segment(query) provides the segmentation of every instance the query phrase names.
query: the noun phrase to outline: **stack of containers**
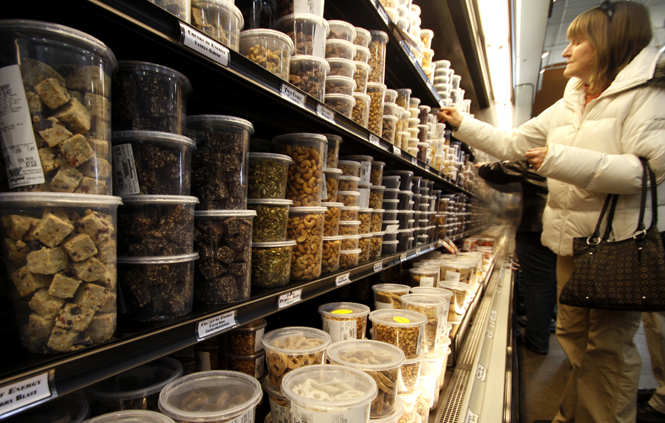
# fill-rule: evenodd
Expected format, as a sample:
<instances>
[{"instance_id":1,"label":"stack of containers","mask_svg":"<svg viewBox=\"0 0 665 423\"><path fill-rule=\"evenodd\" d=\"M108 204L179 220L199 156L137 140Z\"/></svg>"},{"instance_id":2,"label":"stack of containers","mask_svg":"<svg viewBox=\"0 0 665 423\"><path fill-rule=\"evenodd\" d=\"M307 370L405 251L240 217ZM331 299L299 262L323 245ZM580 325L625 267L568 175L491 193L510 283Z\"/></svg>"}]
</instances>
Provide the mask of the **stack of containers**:
<instances>
[{"instance_id":1,"label":"stack of containers","mask_svg":"<svg viewBox=\"0 0 665 423\"><path fill-rule=\"evenodd\" d=\"M356 67L353 61L356 55L356 48L353 42L356 37L356 30L354 26L348 22L337 20L332 20L328 22L330 29L325 49L325 56L331 69L326 79L325 99L325 103L348 118L352 118L352 112L355 106L356 101L353 95L357 88L357 84L353 77Z\"/></svg>"},{"instance_id":2,"label":"stack of containers","mask_svg":"<svg viewBox=\"0 0 665 423\"><path fill-rule=\"evenodd\" d=\"M322 206L326 207L324 223L323 241L322 274L326 274L335 272L339 269L341 247L343 236L339 236L339 225L342 215L343 203L337 202L337 194L339 190L340 179L342 175L342 170L338 168L339 154L339 148L343 141L341 136L329 134L323 134L327 139L327 144L324 162L325 166L324 173L324 179L322 199Z\"/></svg>"},{"instance_id":3,"label":"stack of containers","mask_svg":"<svg viewBox=\"0 0 665 423\"><path fill-rule=\"evenodd\" d=\"M384 234L384 244L390 241L389 248L394 246L396 252L403 252L410 248L409 242L413 229L409 229L409 224L413 224L413 210L411 202L413 194L411 190L413 177L413 171L401 170L385 172L386 176L400 176L399 185L396 192L393 188L390 192L391 196L397 194L396 199L392 200L384 199L384 209L386 209L383 222L384 230L390 233L390 236ZM395 186L394 181L392 186Z\"/></svg>"},{"instance_id":4,"label":"stack of containers","mask_svg":"<svg viewBox=\"0 0 665 423\"><path fill-rule=\"evenodd\" d=\"M439 60L432 63L435 65L433 83L435 89L442 100L445 106L449 106L453 104L451 99L452 83L452 78L454 71L450 67L450 61L446 60Z\"/></svg>"},{"instance_id":5,"label":"stack of containers","mask_svg":"<svg viewBox=\"0 0 665 423\"><path fill-rule=\"evenodd\" d=\"M368 129L380 137L382 134L384 94L387 88L384 82L385 78L386 49L389 37L385 32L376 30L370 31L371 39L369 46L370 55L369 57L370 73L368 79L367 93L371 97Z\"/></svg>"},{"instance_id":6,"label":"stack of containers","mask_svg":"<svg viewBox=\"0 0 665 423\"><path fill-rule=\"evenodd\" d=\"M398 123L400 120L401 113L403 109L395 103L399 93L395 90L387 89L384 94L383 122L382 123L382 138L395 145L395 140L398 129Z\"/></svg>"},{"instance_id":7,"label":"stack of containers","mask_svg":"<svg viewBox=\"0 0 665 423\"><path fill-rule=\"evenodd\" d=\"M370 156L343 156L338 162L338 166L342 173L340 177L339 189L336 200L344 205L341 207L339 235L343 236L340 255L340 268L347 268L354 267L361 263L369 260L369 247L370 239L366 237L369 232L371 221L371 211L368 212L366 200L360 191L360 184L368 185L370 160L374 159Z\"/></svg>"},{"instance_id":8,"label":"stack of containers","mask_svg":"<svg viewBox=\"0 0 665 423\"><path fill-rule=\"evenodd\" d=\"M398 212L398 205L399 201L398 197L402 176L398 174L388 174L387 171L383 178L382 182L385 187L383 205L384 210L382 224L382 230L384 231L383 240L383 250L384 254L395 254L397 251L397 231L399 223L397 218ZM403 171L408 172L412 175L412 171Z\"/></svg>"},{"instance_id":9,"label":"stack of containers","mask_svg":"<svg viewBox=\"0 0 665 423\"><path fill-rule=\"evenodd\" d=\"M239 8L234 5L234 2L223 0L191 0L191 24L215 40L237 52L239 51L239 34L244 26L244 18Z\"/></svg>"},{"instance_id":10,"label":"stack of containers","mask_svg":"<svg viewBox=\"0 0 665 423\"><path fill-rule=\"evenodd\" d=\"M3 188L1 213L2 219L4 266L14 305L17 328L23 347L32 352L51 354L78 350L103 343L113 336L117 323L116 260L117 209L122 199L112 196L111 175L111 77L118 67L113 51L98 40L82 32L60 25L34 21L3 20L0 24L0 42L5 48L0 65L13 76L5 78L6 89L15 93L25 92L17 109L22 113L7 111L15 125L6 127L2 138L20 140L29 148L8 149L4 161L9 177Z\"/></svg>"},{"instance_id":11,"label":"stack of containers","mask_svg":"<svg viewBox=\"0 0 665 423\"><path fill-rule=\"evenodd\" d=\"M257 379L261 379L265 374L265 358L266 354L263 346L262 341L267 323L265 319L258 319L247 324L236 328L226 333L225 352L224 356L226 369L244 373Z\"/></svg>"},{"instance_id":12,"label":"stack of containers","mask_svg":"<svg viewBox=\"0 0 665 423\"><path fill-rule=\"evenodd\" d=\"M369 44L371 40L371 35L369 31L363 28L355 27L356 35L353 41L356 49L356 54L354 58L355 72L353 76L356 83L356 87L353 96L356 101L352 114L352 119L364 128L368 127L371 98L367 94L367 85L371 67L368 63L370 56Z\"/></svg>"},{"instance_id":13,"label":"stack of containers","mask_svg":"<svg viewBox=\"0 0 665 423\"><path fill-rule=\"evenodd\" d=\"M410 99L412 91L410 88L397 89L398 95L395 102L398 107L400 107L399 114L400 119L398 125L398 131L396 134L395 145L406 151L408 147L408 139L410 136L408 131L409 125L409 120L411 116L409 110Z\"/></svg>"}]
</instances>

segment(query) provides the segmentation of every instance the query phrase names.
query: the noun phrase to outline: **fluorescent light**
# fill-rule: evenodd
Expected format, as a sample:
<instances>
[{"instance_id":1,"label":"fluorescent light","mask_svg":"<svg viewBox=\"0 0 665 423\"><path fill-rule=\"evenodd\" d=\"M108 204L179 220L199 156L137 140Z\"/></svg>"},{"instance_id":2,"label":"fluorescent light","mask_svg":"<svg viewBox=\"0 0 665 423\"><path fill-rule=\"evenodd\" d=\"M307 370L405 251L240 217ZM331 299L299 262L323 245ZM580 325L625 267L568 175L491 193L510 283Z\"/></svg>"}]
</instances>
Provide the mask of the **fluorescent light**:
<instances>
[{"instance_id":1,"label":"fluorescent light","mask_svg":"<svg viewBox=\"0 0 665 423\"><path fill-rule=\"evenodd\" d=\"M543 70L539 70L541 71L539 72L541 75L545 73L545 69L541 69Z\"/></svg>"},{"instance_id":2,"label":"fluorescent light","mask_svg":"<svg viewBox=\"0 0 665 423\"><path fill-rule=\"evenodd\" d=\"M541 55L541 59L545 59L549 54L551 52L545 52Z\"/></svg>"}]
</instances>

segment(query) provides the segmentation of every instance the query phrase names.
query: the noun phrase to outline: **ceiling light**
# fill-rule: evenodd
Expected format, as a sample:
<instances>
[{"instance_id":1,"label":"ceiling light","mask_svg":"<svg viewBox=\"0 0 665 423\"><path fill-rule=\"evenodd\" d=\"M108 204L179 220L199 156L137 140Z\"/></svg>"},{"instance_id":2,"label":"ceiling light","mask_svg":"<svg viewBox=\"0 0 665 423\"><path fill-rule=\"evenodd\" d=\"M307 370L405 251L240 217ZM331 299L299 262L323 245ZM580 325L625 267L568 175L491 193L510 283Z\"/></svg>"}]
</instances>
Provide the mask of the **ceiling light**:
<instances>
[{"instance_id":1,"label":"ceiling light","mask_svg":"<svg viewBox=\"0 0 665 423\"><path fill-rule=\"evenodd\" d=\"M543 70L539 70L541 71L539 72L541 75L545 73L545 69L541 69Z\"/></svg>"},{"instance_id":2,"label":"ceiling light","mask_svg":"<svg viewBox=\"0 0 665 423\"><path fill-rule=\"evenodd\" d=\"M542 59L546 58L549 54L551 52L544 52L543 54L542 52L541 59Z\"/></svg>"}]
</instances>

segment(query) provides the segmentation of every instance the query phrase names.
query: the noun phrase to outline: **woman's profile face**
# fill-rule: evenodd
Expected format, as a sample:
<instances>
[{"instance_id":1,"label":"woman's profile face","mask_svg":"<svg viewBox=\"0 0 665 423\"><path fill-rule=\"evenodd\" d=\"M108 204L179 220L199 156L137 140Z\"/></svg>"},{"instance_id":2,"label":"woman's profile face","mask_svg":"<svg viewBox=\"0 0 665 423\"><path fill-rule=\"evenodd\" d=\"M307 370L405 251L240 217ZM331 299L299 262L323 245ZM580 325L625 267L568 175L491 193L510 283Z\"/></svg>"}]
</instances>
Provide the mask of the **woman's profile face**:
<instances>
[{"instance_id":1,"label":"woman's profile face","mask_svg":"<svg viewBox=\"0 0 665 423\"><path fill-rule=\"evenodd\" d=\"M592 66L596 53L594 48L586 38L580 37L573 37L568 45L562 54L563 57L567 58L567 65L564 71L564 76L568 78L575 77L582 79L587 84L592 73Z\"/></svg>"}]
</instances>

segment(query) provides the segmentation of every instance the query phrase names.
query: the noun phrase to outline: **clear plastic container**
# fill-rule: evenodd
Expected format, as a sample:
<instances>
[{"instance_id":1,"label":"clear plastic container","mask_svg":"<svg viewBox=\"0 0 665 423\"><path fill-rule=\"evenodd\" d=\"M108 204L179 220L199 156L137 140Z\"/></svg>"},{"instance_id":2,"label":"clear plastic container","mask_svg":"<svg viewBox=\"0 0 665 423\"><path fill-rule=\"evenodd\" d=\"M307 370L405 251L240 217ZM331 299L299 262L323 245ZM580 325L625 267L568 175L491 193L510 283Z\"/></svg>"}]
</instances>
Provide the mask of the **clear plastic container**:
<instances>
[{"instance_id":1,"label":"clear plastic container","mask_svg":"<svg viewBox=\"0 0 665 423\"><path fill-rule=\"evenodd\" d=\"M352 112L352 120L364 128L368 127L370 107L371 98L366 94L357 92L353 92L353 96L356 101L355 105Z\"/></svg>"},{"instance_id":2,"label":"clear plastic container","mask_svg":"<svg viewBox=\"0 0 665 423\"><path fill-rule=\"evenodd\" d=\"M244 26L244 19L240 9L231 2L223 0L191 0L192 5L191 12L191 24L217 41L235 51L239 51L239 34Z\"/></svg>"},{"instance_id":3,"label":"clear plastic container","mask_svg":"<svg viewBox=\"0 0 665 423\"><path fill-rule=\"evenodd\" d=\"M3 418L3 423L81 423L89 419L91 412L90 406L84 397L76 393L72 393L64 396L57 397L37 406L29 408L15 415ZM162 417L171 421L155 420L155 422L164 423L173 423L173 421L163 416ZM133 411L140 413L150 413L147 411ZM151 420L146 421L151 422Z\"/></svg>"},{"instance_id":4,"label":"clear plastic container","mask_svg":"<svg viewBox=\"0 0 665 423\"><path fill-rule=\"evenodd\" d=\"M370 228L370 232L376 233L377 232L381 232L383 219L385 213L385 209L373 209L371 219Z\"/></svg>"},{"instance_id":5,"label":"clear plastic container","mask_svg":"<svg viewBox=\"0 0 665 423\"><path fill-rule=\"evenodd\" d=\"M174 134L183 135L185 130L187 98L192 89L189 79L179 72L167 67L153 63L132 61L119 61L119 72L112 77L112 99L113 131L119 131L140 130L165 132ZM147 87L138 91L136 87Z\"/></svg>"},{"instance_id":6,"label":"clear plastic container","mask_svg":"<svg viewBox=\"0 0 665 423\"><path fill-rule=\"evenodd\" d=\"M398 208L399 200L392 200L384 199L381 207L387 211L392 210L397 210Z\"/></svg>"},{"instance_id":7,"label":"clear plastic container","mask_svg":"<svg viewBox=\"0 0 665 423\"><path fill-rule=\"evenodd\" d=\"M327 61L330 67L328 77L335 76L346 77L353 78L356 72L357 68L356 64L353 60L349 60L341 58L326 58Z\"/></svg>"},{"instance_id":8,"label":"clear plastic container","mask_svg":"<svg viewBox=\"0 0 665 423\"><path fill-rule=\"evenodd\" d=\"M352 235L339 235L342 237L341 244L341 250L353 250L358 249L359 245L359 241L362 235L356 234Z\"/></svg>"},{"instance_id":9,"label":"clear plastic container","mask_svg":"<svg viewBox=\"0 0 665 423\"><path fill-rule=\"evenodd\" d=\"M343 203L331 202L323 202L321 206L326 207L326 211L324 217L324 237L333 236L337 236L339 228L339 223L342 218L342 209L344 208Z\"/></svg>"},{"instance_id":10,"label":"clear plastic container","mask_svg":"<svg viewBox=\"0 0 665 423\"><path fill-rule=\"evenodd\" d=\"M407 358L400 369L400 377L399 394L411 394L418 393L418 381L420 374L422 362L424 361L426 352L422 351L412 358ZM404 396L401 397L404 401Z\"/></svg>"},{"instance_id":11,"label":"clear plastic container","mask_svg":"<svg viewBox=\"0 0 665 423\"><path fill-rule=\"evenodd\" d=\"M343 175L339 177L339 191L358 191L358 186L360 182L360 177Z\"/></svg>"},{"instance_id":12,"label":"clear plastic container","mask_svg":"<svg viewBox=\"0 0 665 423\"><path fill-rule=\"evenodd\" d=\"M176 359L169 357L163 357L112 377L108 378L85 389L85 394L89 400L94 416L125 410L144 410L159 411L158 402L161 389L174 380L182 376L183 370L181 363Z\"/></svg>"},{"instance_id":13,"label":"clear plastic container","mask_svg":"<svg viewBox=\"0 0 665 423\"><path fill-rule=\"evenodd\" d=\"M396 127L397 123L399 119L395 116L388 115L384 115L382 120L382 138L386 140L393 145L395 143Z\"/></svg>"},{"instance_id":14,"label":"clear plastic container","mask_svg":"<svg viewBox=\"0 0 665 423\"><path fill-rule=\"evenodd\" d=\"M261 289L280 287L287 285L290 281L292 249L297 243L293 240L285 240L287 241L269 242L252 242L251 271L251 287Z\"/></svg>"},{"instance_id":15,"label":"clear plastic container","mask_svg":"<svg viewBox=\"0 0 665 423\"><path fill-rule=\"evenodd\" d=\"M8 292L15 304L15 319L22 345L29 351L37 353L56 353L79 350L105 342L114 335L117 320L116 297L116 254L117 208L122 199L113 196L53 193L39 193L14 193L0 194L3 237L3 254Z\"/></svg>"},{"instance_id":16,"label":"clear plastic container","mask_svg":"<svg viewBox=\"0 0 665 423\"><path fill-rule=\"evenodd\" d=\"M398 395L395 400L394 411L390 414L384 416L380 418L372 419L369 420L370 423L399 423L404 411L403 409L403 405L402 401Z\"/></svg>"},{"instance_id":17,"label":"clear plastic container","mask_svg":"<svg viewBox=\"0 0 665 423\"><path fill-rule=\"evenodd\" d=\"M313 14L321 18L323 17L324 9L324 0L284 0L286 1L281 1L277 4L276 13L276 17L282 17L293 13L300 14L306 13L307 14Z\"/></svg>"},{"instance_id":18,"label":"clear plastic container","mask_svg":"<svg viewBox=\"0 0 665 423\"><path fill-rule=\"evenodd\" d=\"M148 0L152 3L160 7L176 16L185 22L190 23L192 20L191 9L190 5L192 0L177 0L173 1L167 0Z\"/></svg>"},{"instance_id":19,"label":"clear plastic container","mask_svg":"<svg viewBox=\"0 0 665 423\"><path fill-rule=\"evenodd\" d=\"M174 420L158 412L143 410L128 410L124 411L112 412L84 421L88 422L99 423L133 423L137 422L154 423L175 423Z\"/></svg>"},{"instance_id":20,"label":"clear plastic container","mask_svg":"<svg viewBox=\"0 0 665 423\"><path fill-rule=\"evenodd\" d=\"M381 418L394 413L398 407L397 389L399 374L399 370L405 359L404 354L399 348L385 343L369 340L349 340L349 341L332 345L328 349L328 359L332 365L339 365L363 371L376 381L381 381L377 384L379 393L371 405L370 415L372 419Z\"/></svg>"},{"instance_id":21,"label":"clear plastic container","mask_svg":"<svg viewBox=\"0 0 665 423\"><path fill-rule=\"evenodd\" d=\"M452 291L454 295L450 298L449 321L453 322L457 322L461 321L461 316L463 316L466 310L468 301L471 299L472 290L469 285L452 282L444 282L439 282L439 288L441 288Z\"/></svg>"},{"instance_id":22,"label":"clear plastic container","mask_svg":"<svg viewBox=\"0 0 665 423\"><path fill-rule=\"evenodd\" d=\"M355 106L355 100L352 95L340 94L325 94L324 103L337 112L347 117L348 118L352 118L352 113Z\"/></svg>"},{"instance_id":23,"label":"clear plastic container","mask_svg":"<svg viewBox=\"0 0 665 423\"><path fill-rule=\"evenodd\" d=\"M426 70L426 76L429 78L433 73L431 61L434 55L434 50L433 50L429 48L425 48L424 50L423 48L423 57L421 67Z\"/></svg>"},{"instance_id":24,"label":"clear plastic container","mask_svg":"<svg viewBox=\"0 0 665 423\"><path fill-rule=\"evenodd\" d=\"M342 176L342 170L335 168L328 167L324 170L325 182L325 188L321 196L323 202L336 202L337 194L339 190L339 177Z\"/></svg>"},{"instance_id":25,"label":"clear plastic container","mask_svg":"<svg viewBox=\"0 0 665 423\"><path fill-rule=\"evenodd\" d=\"M372 161L371 166L369 181L371 184L377 186L382 185L383 175L383 171L385 167L385 162L379 161Z\"/></svg>"},{"instance_id":26,"label":"clear plastic container","mask_svg":"<svg viewBox=\"0 0 665 423\"><path fill-rule=\"evenodd\" d=\"M398 193L398 200L399 202L397 208L400 210L405 211L409 210L409 202L412 201L413 196L413 192L411 191L402 191L401 189Z\"/></svg>"},{"instance_id":27,"label":"clear plastic container","mask_svg":"<svg viewBox=\"0 0 665 423\"><path fill-rule=\"evenodd\" d=\"M194 209L199 200L195 197L183 196L136 195L123 198L123 204L118 210L118 224L122 230L118 234L118 249L123 255L137 257L172 256L193 253L194 225Z\"/></svg>"},{"instance_id":28,"label":"clear plastic container","mask_svg":"<svg viewBox=\"0 0 665 423\"><path fill-rule=\"evenodd\" d=\"M408 109L409 107L412 90L409 88L403 88L397 90L398 94L397 99L396 97L395 103L403 108Z\"/></svg>"},{"instance_id":29,"label":"clear plastic container","mask_svg":"<svg viewBox=\"0 0 665 423\"><path fill-rule=\"evenodd\" d=\"M361 223L359 227L359 234L366 234L371 232L371 221L373 210L372 208L359 208L358 219Z\"/></svg>"},{"instance_id":30,"label":"clear plastic container","mask_svg":"<svg viewBox=\"0 0 665 423\"><path fill-rule=\"evenodd\" d=\"M338 39L353 42L356 37L356 29L353 25L348 22L339 20L329 20L328 22L330 29L330 34L328 35L328 39Z\"/></svg>"},{"instance_id":31,"label":"clear plastic container","mask_svg":"<svg viewBox=\"0 0 665 423\"><path fill-rule=\"evenodd\" d=\"M337 195L336 202L340 202L347 206L359 206L360 193L357 191L338 191Z\"/></svg>"},{"instance_id":32,"label":"clear plastic container","mask_svg":"<svg viewBox=\"0 0 665 423\"><path fill-rule=\"evenodd\" d=\"M327 141L327 146L324 157L325 171L330 168L337 168L337 166L339 155L339 148L343 141L342 137L337 135L329 134L321 134L326 137Z\"/></svg>"},{"instance_id":33,"label":"clear plastic container","mask_svg":"<svg viewBox=\"0 0 665 423\"><path fill-rule=\"evenodd\" d=\"M394 222L394 224L398 224L397 215L399 211L400 210L386 210L384 214L383 219L382 226L389 221L397 221L397 222Z\"/></svg>"},{"instance_id":34,"label":"clear plastic container","mask_svg":"<svg viewBox=\"0 0 665 423\"><path fill-rule=\"evenodd\" d=\"M354 60L356 53L356 47L352 42L340 39L327 39L325 45L325 55L326 59L331 58L341 58L349 60Z\"/></svg>"},{"instance_id":35,"label":"clear plastic container","mask_svg":"<svg viewBox=\"0 0 665 423\"><path fill-rule=\"evenodd\" d=\"M384 104L383 113L384 115L397 116L399 112L400 108L401 107L397 105L393 102L387 102L388 98L388 95L386 94L384 97ZM387 90L386 91L387 94L390 91L391 91L395 94L397 92L393 90Z\"/></svg>"},{"instance_id":36,"label":"clear plastic container","mask_svg":"<svg viewBox=\"0 0 665 423\"><path fill-rule=\"evenodd\" d=\"M330 334L333 343L350 340L360 340L365 339L365 334L367 326L367 317L370 312L370 308L362 304L346 302L337 302L335 303L329 303L319 306L318 311L322 319L322 326L323 330ZM331 363L332 364L342 364L340 363ZM331 350L329 346L328 352ZM330 355L328 359L330 362Z\"/></svg>"},{"instance_id":37,"label":"clear plastic container","mask_svg":"<svg viewBox=\"0 0 665 423\"><path fill-rule=\"evenodd\" d=\"M382 256L382 252L383 240L384 232L379 231L371 233L369 260L376 259Z\"/></svg>"},{"instance_id":38,"label":"clear plastic container","mask_svg":"<svg viewBox=\"0 0 665 423\"><path fill-rule=\"evenodd\" d=\"M432 30L428 29L422 29L420 33L420 38L423 43L424 43L425 47L425 49L430 49L434 33Z\"/></svg>"},{"instance_id":39,"label":"clear plastic container","mask_svg":"<svg viewBox=\"0 0 665 423\"><path fill-rule=\"evenodd\" d=\"M233 329L226 334L226 351L238 355L251 355L257 353L263 349L261 341L263 337L267 323L265 319L258 319L247 324Z\"/></svg>"},{"instance_id":40,"label":"clear plastic container","mask_svg":"<svg viewBox=\"0 0 665 423\"><path fill-rule=\"evenodd\" d=\"M367 234L361 234L359 242L359 248L361 251L359 255L359 264L363 264L369 261L372 235L371 232Z\"/></svg>"},{"instance_id":41,"label":"clear plastic container","mask_svg":"<svg viewBox=\"0 0 665 423\"><path fill-rule=\"evenodd\" d=\"M354 44L357 46L361 46L367 48L369 47L369 44L371 40L371 36L370 32L366 29L358 27L356 27L356 36L354 40Z\"/></svg>"},{"instance_id":42,"label":"clear plastic container","mask_svg":"<svg viewBox=\"0 0 665 423\"><path fill-rule=\"evenodd\" d=\"M375 209L381 209L383 202L383 195L385 190L385 186L376 185L372 185L370 189L369 207Z\"/></svg>"},{"instance_id":43,"label":"clear plastic container","mask_svg":"<svg viewBox=\"0 0 665 423\"><path fill-rule=\"evenodd\" d=\"M438 346L439 341L443 328L447 322L447 316L444 316L444 312L449 309L449 302L441 298L423 294L409 294L402 297L403 308L421 313L427 316L428 321L424 329L422 340L422 348L427 353L435 350Z\"/></svg>"},{"instance_id":44,"label":"clear plastic container","mask_svg":"<svg viewBox=\"0 0 665 423\"><path fill-rule=\"evenodd\" d=\"M288 238L295 240L297 243L293 250L291 273L291 280L309 280L318 278L321 273L322 246L324 227L324 218L327 207L291 207L289 213L289 219L287 233Z\"/></svg>"},{"instance_id":45,"label":"clear plastic container","mask_svg":"<svg viewBox=\"0 0 665 423\"><path fill-rule=\"evenodd\" d=\"M269 398L269 405L271 411L266 418L266 423L269 415L271 418L271 422L280 423L290 423L290 417L287 397L283 395L279 389L273 386L268 378L266 378L263 383L263 387Z\"/></svg>"},{"instance_id":46,"label":"clear plastic container","mask_svg":"<svg viewBox=\"0 0 665 423\"><path fill-rule=\"evenodd\" d=\"M382 178L381 184L387 187L385 188L387 189L398 189L400 186L401 176L399 175L389 175L386 173Z\"/></svg>"},{"instance_id":47,"label":"clear plastic container","mask_svg":"<svg viewBox=\"0 0 665 423\"><path fill-rule=\"evenodd\" d=\"M274 28L284 33L293 40L295 47L295 55L308 55L317 57L322 59L325 58L326 44L326 39L330 31L327 21L321 16L309 13L294 13L282 17L275 22Z\"/></svg>"},{"instance_id":48,"label":"clear plastic container","mask_svg":"<svg viewBox=\"0 0 665 423\"><path fill-rule=\"evenodd\" d=\"M197 301L209 304L228 304L240 302L249 299L251 285L250 281L252 222L257 213L253 210L217 211L195 211L195 230L194 245L201 258L196 263L197 278L194 295Z\"/></svg>"},{"instance_id":49,"label":"clear plastic container","mask_svg":"<svg viewBox=\"0 0 665 423\"><path fill-rule=\"evenodd\" d=\"M316 365L325 363L326 357L325 351L331 343L331 336L323 330L307 327L286 327L265 333L261 343L266 351L266 361L268 372L268 381L279 393L283 393L283 378L289 373L301 367Z\"/></svg>"},{"instance_id":50,"label":"clear plastic container","mask_svg":"<svg viewBox=\"0 0 665 423\"><path fill-rule=\"evenodd\" d=\"M280 154L255 152L249 154L248 179L248 198L253 199L284 199L286 192L286 187L289 168L294 160L289 156Z\"/></svg>"},{"instance_id":51,"label":"clear plastic container","mask_svg":"<svg viewBox=\"0 0 665 423\"><path fill-rule=\"evenodd\" d=\"M358 266L360 257L362 250L360 249L355 249L351 250L340 250L340 269L345 269L352 268Z\"/></svg>"},{"instance_id":52,"label":"clear plastic container","mask_svg":"<svg viewBox=\"0 0 665 423\"><path fill-rule=\"evenodd\" d=\"M227 369L233 371L241 372L257 379L261 379L265 374L265 352L262 348L259 352L247 355L238 355L226 352L224 354Z\"/></svg>"},{"instance_id":53,"label":"clear plastic container","mask_svg":"<svg viewBox=\"0 0 665 423\"><path fill-rule=\"evenodd\" d=\"M384 94L386 89L386 85L380 82L372 82L370 77L367 87L367 93L371 99L369 116L368 129L381 137L382 134L383 112Z\"/></svg>"},{"instance_id":54,"label":"clear plastic container","mask_svg":"<svg viewBox=\"0 0 665 423\"><path fill-rule=\"evenodd\" d=\"M340 221L359 221L359 213L361 208L357 206L341 206L340 209ZM338 204L343 204L342 202Z\"/></svg>"},{"instance_id":55,"label":"clear plastic container","mask_svg":"<svg viewBox=\"0 0 665 423\"><path fill-rule=\"evenodd\" d=\"M210 371L190 374L174 381L162 389L159 401L159 405L161 412L179 422L187 423L204 422L228 422L236 419L250 421L254 421L255 408L262 399L263 393L260 383L254 378L243 373L232 371ZM229 398L225 401L220 399Z\"/></svg>"},{"instance_id":56,"label":"clear plastic container","mask_svg":"<svg viewBox=\"0 0 665 423\"><path fill-rule=\"evenodd\" d=\"M436 66L437 69L449 69L451 64L450 61L446 60L439 60L433 62Z\"/></svg>"},{"instance_id":57,"label":"clear plastic container","mask_svg":"<svg viewBox=\"0 0 665 423\"><path fill-rule=\"evenodd\" d=\"M325 136L317 134L301 133L283 135L273 138L276 152L290 156L294 162L290 165L286 194L285 198L293 200L295 207L315 207L321 205L321 193L323 189L323 162L327 140ZM303 180L308 182L303 184L298 184L297 180Z\"/></svg>"},{"instance_id":58,"label":"clear plastic container","mask_svg":"<svg viewBox=\"0 0 665 423\"><path fill-rule=\"evenodd\" d=\"M359 235L359 229L361 222L359 221L340 221L339 228L339 235Z\"/></svg>"},{"instance_id":59,"label":"clear plastic container","mask_svg":"<svg viewBox=\"0 0 665 423\"><path fill-rule=\"evenodd\" d=\"M356 44L356 54L354 58L355 63L356 62L361 62L369 65L369 60L371 55L370 50L369 48L358 46ZM370 68L371 70L371 65Z\"/></svg>"},{"instance_id":60,"label":"clear plastic container","mask_svg":"<svg viewBox=\"0 0 665 423\"><path fill-rule=\"evenodd\" d=\"M356 69L353 77L356 83L355 93L356 92L367 94L367 86L369 74L371 68L368 63L360 62L354 62Z\"/></svg>"},{"instance_id":61,"label":"clear plastic container","mask_svg":"<svg viewBox=\"0 0 665 423\"><path fill-rule=\"evenodd\" d=\"M451 79L451 81L452 89L455 90L460 88L461 76L459 75L453 75Z\"/></svg>"},{"instance_id":62,"label":"clear plastic container","mask_svg":"<svg viewBox=\"0 0 665 423\"><path fill-rule=\"evenodd\" d=\"M322 248L323 249L322 262L322 274L326 274L333 273L339 270L339 263L342 240L346 237L342 236L324 236Z\"/></svg>"},{"instance_id":63,"label":"clear plastic container","mask_svg":"<svg viewBox=\"0 0 665 423\"><path fill-rule=\"evenodd\" d=\"M290 64L289 82L295 86L316 99L320 102L324 102L325 88L325 80L327 75L330 70L330 66L326 60L320 57L308 55L295 55L291 57Z\"/></svg>"},{"instance_id":64,"label":"clear plastic container","mask_svg":"<svg viewBox=\"0 0 665 423\"><path fill-rule=\"evenodd\" d=\"M373 326L373 339L375 340L389 343L398 347L403 351L407 359L411 359L421 354L421 341L428 319L425 315L419 312L408 310L402 310L379 309L371 312L369 318ZM404 295L402 295L399 299L401 303ZM375 290L375 299L376 297L376 288Z\"/></svg>"},{"instance_id":65,"label":"clear plastic container","mask_svg":"<svg viewBox=\"0 0 665 423\"><path fill-rule=\"evenodd\" d=\"M360 196L359 205L364 208L368 208L369 206L369 200L370 190L371 184L362 182L359 184L359 188L358 190L360 194Z\"/></svg>"},{"instance_id":66,"label":"clear plastic container","mask_svg":"<svg viewBox=\"0 0 665 423\"><path fill-rule=\"evenodd\" d=\"M388 171L384 171L384 175L393 176L391 175L396 175L401 176L399 190L410 190L413 176L414 175L413 171L401 170L392 170Z\"/></svg>"},{"instance_id":67,"label":"clear plastic container","mask_svg":"<svg viewBox=\"0 0 665 423\"><path fill-rule=\"evenodd\" d=\"M387 188L384 192L384 200L389 199L389 200L393 200L398 199L399 189L397 188ZM389 219L392 220L394 219Z\"/></svg>"},{"instance_id":68,"label":"clear plastic container","mask_svg":"<svg viewBox=\"0 0 665 423\"><path fill-rule=\"evenodd\" d=\"M400 391L398 394L403 406L403 412L402 416L398 421L398 423L421 423L420 417L416 411L416 406L418 398L419 391L416 391L414 387L413 392L409 393ZM416 378L416 384L417 382L417 376Z\"/></svg>"},{"instance_id":69,"label":"clear plastic container","mask_svg":"<svg viewBox=\"0 0 665 423\"><path fill-rule=\"evenodd\" d=\"M369 46L370 52L370 57L368 62L372 68L369 78L369 82L375 82L383 84L385 80L385 66L387 45L389 37L385 32L376 30L370 31L371 37L371 41Z\"/></svg>"},{"instance_id":70,"label":"clear plastic container","mask_svg":"<svg viewBox=\"0 0 665 423\"><path fill-rule=\"evenodd\" d=\"M389 255L396 254L399 241L396 240L392 241L385 241L384 239L382 247L382 254L385 255Z\"/></svg>"},{"instance_id":71,"label":"clear plastic container","mask_svg":"<svg viewBox=\"0 0 665 423\"><path fill-rule=\"evenodd\" d=\"M243 31L239 33L239 53L265 68L272 73L288 81L290 69L290 58L293 54L295 50L293 40L282 32L270 29L257 28Z\"/></svg>"},{"instance_id":72,"label":"clear plastic container","mask_svg":"<svg viewBox=\"0 0 665 423\"><path fill-rule=\"evenodd\" d=\"M353 78L346 77L340 76L328 76L326 79L326 96L329 96L331 94L343 94L348 96L352 95L356 88L356 83Z\"/></svg>"}]
</instances>

